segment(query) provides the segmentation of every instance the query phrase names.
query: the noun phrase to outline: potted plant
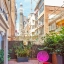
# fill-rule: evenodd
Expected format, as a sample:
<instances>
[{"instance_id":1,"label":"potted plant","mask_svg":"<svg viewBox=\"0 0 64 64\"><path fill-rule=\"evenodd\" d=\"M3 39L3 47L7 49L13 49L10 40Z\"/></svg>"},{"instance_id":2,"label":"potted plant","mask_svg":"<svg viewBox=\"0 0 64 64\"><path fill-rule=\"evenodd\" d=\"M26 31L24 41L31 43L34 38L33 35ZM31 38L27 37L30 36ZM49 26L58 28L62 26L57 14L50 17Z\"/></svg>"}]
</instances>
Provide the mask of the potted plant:
<instances>
[{"instance_id":1,"label":"potted plant","mask_svg":"<svg viewBox=\"0 0 64 64\"><path fill-rule=\"evenodd\" d=\"M44 45L43 50L45 50L49 52L49 54L52 54L52 62L53 64L57 64L57 56L56 58L57 50L58 50L57 46L59 46L59 42L61 38L57 33L53 32L50 33L45 35L47 36L44 37L44 42L43 47Z\"/></svg>"},{"instance_id":2,"label":"potted plant","mask_svg":"<svg viewBox=\"0 0 64 64\"><path fill-rule=\"evenodd\" d=\"M62 27L59 33L59 39L56 50L57 54L57 58L58 64L64 64L64 27Z\"/></svg>"},{"instance_id":3,"label":"potted plant","mask_svg":"<svg viewBox=\"0 0 64 64\"><path fill-rule=\"evenodd\" d=\"M17 44L14 46L15 50L15 53L17 57L17 61L20 62L28 62L29 52L30 54L30 49L31 47L27 45L24 45L20 43L19 47Z\"/></svg>"},{"instance_id":4,"label":"potted plant","mask_svg":"<svg viewBox=\"0 0 64 64\"><path fill-rule=\"evenodd\" d=\"M62 27L58 35L58 34L53 32L49 34L46 34L46 36L44 37L44 47L43 47L43 50L49 51L49 53L51 53L52 54L52 62L53 64L57 64L57 62L61 57L62 59L60 60L60 62L58 62L58 64L62 64L63 62L62 60L63 58L62 56L64 55L64 27ZM61 63L60 63L61 62Z\"/></svg>"}]
</instances>

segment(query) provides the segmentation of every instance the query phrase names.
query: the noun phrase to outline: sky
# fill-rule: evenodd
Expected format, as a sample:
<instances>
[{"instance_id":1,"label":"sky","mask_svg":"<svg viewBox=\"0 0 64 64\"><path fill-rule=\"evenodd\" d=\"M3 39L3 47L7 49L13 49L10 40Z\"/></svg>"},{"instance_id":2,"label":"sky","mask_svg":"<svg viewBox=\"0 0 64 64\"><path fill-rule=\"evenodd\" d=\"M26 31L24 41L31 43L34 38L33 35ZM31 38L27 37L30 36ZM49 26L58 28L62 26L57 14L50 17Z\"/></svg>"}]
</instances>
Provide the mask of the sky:
<instances>
[{"instance_id":1,"label":"sky","mask_svg":"<svg viewBox=\"0 0 64 64\"><path fill-rule=\"evenodd\" d=\"M23 14L26 16L28 16L31 11L31 0L16 0L17 10L17 22L16 20L17 27L17 31L19 28L19 24L20 18L19 11L20 7L20 3L24 4L23 5ZM47 5L58 6L62 6L63 4L63 2L64 0L45 0L45 4ZM32 0L32 9L34 12L34 9L38 0Z\"/></svg>"},{"instance_id":2,"label":"sky","mask_svg":"<svg viewBox=\"0 0 64 64\"><path fill-rule=\"evenodd\" d=\"M17 19L16 23L17 27L16 26L17 30L19 27L20 15L19 15L20 3L22 3L23 7L23 12L24 16L28 16L29 14L30 12L31 14L31 0L16 0L17 12ZM32 12L33 12L35 7L38 0L32 0Z\"/></svg>"}]
</instances>

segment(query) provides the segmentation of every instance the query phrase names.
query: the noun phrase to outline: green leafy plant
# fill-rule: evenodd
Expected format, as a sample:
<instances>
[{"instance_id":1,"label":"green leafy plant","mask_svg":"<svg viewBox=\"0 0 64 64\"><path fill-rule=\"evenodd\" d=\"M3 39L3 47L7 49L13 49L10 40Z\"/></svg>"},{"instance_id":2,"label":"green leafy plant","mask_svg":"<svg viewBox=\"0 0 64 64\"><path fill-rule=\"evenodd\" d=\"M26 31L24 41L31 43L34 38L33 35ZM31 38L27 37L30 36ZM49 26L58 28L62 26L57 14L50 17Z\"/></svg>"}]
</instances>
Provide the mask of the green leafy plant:
<instances>
[{"instance_id":1,"label":"green leafy plant","mask_svg":"<svg viewBox=\"0 0 64 64\"><path fill-rule=\"evenodd\" d=\"M2 50L0 50L0 64L3 64L4 60L4 51Z\"/></svg>"},{"instance_id":2,"label":"green leafy plant","mask_svg":"<svg viewBox=\"0 0 64 64\"><path fill-rule=\"evenodd\" d=\"M11 58L10 55L12 53L12 49L9 49L8 52L8 60L12 59Z\"/></svg>"},{"instance_id":3,"label":"green leafy plant","mask_svg":"<svg viewBox=\"0 0 64 64\"><path fill-rule=\"evenodd\" d=\"M59 33L60 39L59 38L59 43L58 43L56 51L57 51L57 54L59 54L63 56L64 56L64 27L61 27L61 29Z\"/></svg>"},{"instance_id":4,"label":"green leafy plant","mask_svg":"<svg viewBox=\"0 0 64 64\"><path fill-rule=\"evenodd\" d=\"M0 50L0 64L3 64L4 61L4 50L3 49ZM10 60L12 58L8 55L8 60ZM9 53L8 53L9 54Z\"/></svg>"},{"instance_id":5,"label":"green leafy plant","mask_svg":"<svg viewBox=\"0 0 64 64\"><path fill-rule=\"evenodd\" d=\"M54 33L56 32L52 32L48 34L45 34L47 35L43 38L41 38L45 41L44 42L42 50L46 50L50 52L50 53L54 53L55 52L60 55L64 55L64 27L62 27L59 33L60 34Z\"/></svg>"},{"instance_id":6,"label":"green leafy plant","mask_svg":"<svg viewBox=\"0 0 64 64\"><path fill-rule=\"evenodd\" d=\"M16 56L19 57L25 57L29 56L30 51L31 47L31 45L23 45L21 42L18 46L16 43L14 47L13 45L13 48L15 51Z\"/></svg>"},{"instance_id":7,"label":"green leafy plant","mask_svg":"<svg viewBox=\"0 0 64 64\"><path fill-rule=\"evenodd\" d=\"M41 49L49 51L50 53L54 53L57 52L58 48L57 50L57 44L59 46L61 44L59 44L61 37L61 36L54 32L50 32L52 33L46 34L47 35L43 38L44 40L43 48Z\"/></svg>"}]
</instances>

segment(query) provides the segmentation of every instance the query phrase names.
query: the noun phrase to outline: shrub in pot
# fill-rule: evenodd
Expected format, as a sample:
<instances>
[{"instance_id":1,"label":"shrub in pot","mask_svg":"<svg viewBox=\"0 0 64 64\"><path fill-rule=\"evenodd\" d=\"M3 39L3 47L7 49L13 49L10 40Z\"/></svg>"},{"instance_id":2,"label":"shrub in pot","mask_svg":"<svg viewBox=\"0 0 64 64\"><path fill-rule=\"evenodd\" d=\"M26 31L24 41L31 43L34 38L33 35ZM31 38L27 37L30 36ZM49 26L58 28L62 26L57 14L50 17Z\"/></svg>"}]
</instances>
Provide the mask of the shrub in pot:
<instances>
[{"instance_id":1,"label":"shrub in pot","mask_svg":"<svg viewBox=\"0 0 64 64\"><path fill-rule=\"evenodd\" d=\"M52 63L55 64L57 64L57 60L59 60L61 58L63 58L62 57L64 54L64 27L62 27L59 33L60 34L55 33L51 33L46 35L44 39L44 48L43 49L48 51L53 54L54 53L58 54L57 55L57 58L56 63L54 63L56 61L52 61L54 62ZM61 61L61 63L59 64L62 64L62 59ZM53 57L55 56L56 57L54 54ZM54 60L56 58L52 59ZM58 56L59 56L59 57L58 58ZM58 62L58 63L59 63L60 62Z\"/></svg>"},{"instance_id":2,"label":"shrub in pot","mask_svg":"<svg viewBox=\"0 0 64 64\"><path fill-rule=\"evenodd\" d=\"M17 61L20 62L27 62L28 60L29 55L31 47L32 46L24 45L21 43L20 43L19 47L16 43L14 47L15 49L15 53L17 57Z\"/></svg>"},{"instance_id":3,"label":"shrub in pot","mask_svg":"<svg viewBox=\"0 0 64 64\"><path fill-rule=\"evenodd\" d=\"M57 60L56 56L57 52L56 49L57 51L57 46L59 43L58 44L60 37L60 36L54 32L50 32L52 33L46 34L46 36L44 38L44 42L43 46L44 44L43 50L45 50L49 52L49 54L52 54L52 62L53 64L57 64Z\"/></svg>"}]
</instances>

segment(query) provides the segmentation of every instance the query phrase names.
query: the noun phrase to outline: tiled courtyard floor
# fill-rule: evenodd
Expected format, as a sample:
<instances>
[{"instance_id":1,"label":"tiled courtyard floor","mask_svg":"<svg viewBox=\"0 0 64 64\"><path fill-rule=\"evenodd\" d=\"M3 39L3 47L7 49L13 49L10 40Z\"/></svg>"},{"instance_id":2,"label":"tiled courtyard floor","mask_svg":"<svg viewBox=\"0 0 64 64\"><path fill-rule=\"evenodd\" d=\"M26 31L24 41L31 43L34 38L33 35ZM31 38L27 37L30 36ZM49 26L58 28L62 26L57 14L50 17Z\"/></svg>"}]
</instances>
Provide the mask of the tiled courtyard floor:
<instances>
[{"instance_id":1,"label":"tiled courtyard floor","mask_svg":"<svg viewBox=\"0 0 64 64\"><path fill-rule=\"evenodd\" d=\"M10 60L8 64L44 64L41 62L38 63L38 60L30 60L27 62L18 62L14 59L12 60Z\"/></svg>"}]
</instances>

